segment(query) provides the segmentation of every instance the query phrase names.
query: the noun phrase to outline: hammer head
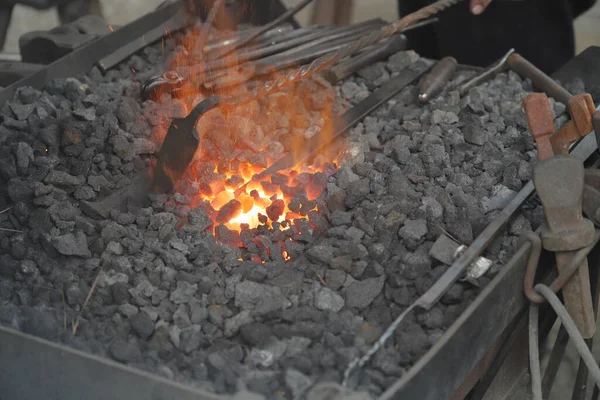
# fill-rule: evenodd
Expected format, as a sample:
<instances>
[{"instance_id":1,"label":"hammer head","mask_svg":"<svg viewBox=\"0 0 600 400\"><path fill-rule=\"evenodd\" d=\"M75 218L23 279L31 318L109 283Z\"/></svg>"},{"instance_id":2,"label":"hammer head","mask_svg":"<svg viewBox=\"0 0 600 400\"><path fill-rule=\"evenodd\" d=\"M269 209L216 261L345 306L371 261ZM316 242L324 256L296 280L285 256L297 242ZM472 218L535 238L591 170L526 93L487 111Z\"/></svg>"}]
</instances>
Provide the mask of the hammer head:
<instances>
[{"instance_id":1,"label":"hammer head","mask_svg":"<svg viewBox=\"0 0 600 400\"><path fill-rule=\"evenodd\" d=\"M543 93L532 93L525 98L523 102L529 128L536 141L538 148L538 158L541 160L551 157L553 154L550 138L554 133L554 118L548 97Z\"/></svg>"}]
</instances>

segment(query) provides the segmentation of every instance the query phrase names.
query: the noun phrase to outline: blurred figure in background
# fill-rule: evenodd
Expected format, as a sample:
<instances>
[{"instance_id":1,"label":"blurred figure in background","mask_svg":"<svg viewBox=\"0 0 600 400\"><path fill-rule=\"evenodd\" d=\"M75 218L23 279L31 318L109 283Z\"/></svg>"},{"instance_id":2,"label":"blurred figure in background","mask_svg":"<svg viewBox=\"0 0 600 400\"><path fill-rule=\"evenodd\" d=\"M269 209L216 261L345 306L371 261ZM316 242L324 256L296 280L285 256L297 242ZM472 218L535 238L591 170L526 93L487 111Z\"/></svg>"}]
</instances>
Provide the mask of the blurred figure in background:
<instances>
[{"instance_id":1,"label":"blurred figure in background","mask_svg":"<svg viewBox=\"0 0 600 400\"><path fill-rule=\"evenodd\" d=\"M450 8L442 12L438 23L406 33L411 47L422 56L437 59L447 56L454 56L460 63L477 66L486 66L491 64L512 48L549 75L575 56L575 46L573 20L593 6L595 0L473 0ZM415 11L433 2L428 0L398 0L399 14L405 15Z\"/></svg>"}]
</instances>

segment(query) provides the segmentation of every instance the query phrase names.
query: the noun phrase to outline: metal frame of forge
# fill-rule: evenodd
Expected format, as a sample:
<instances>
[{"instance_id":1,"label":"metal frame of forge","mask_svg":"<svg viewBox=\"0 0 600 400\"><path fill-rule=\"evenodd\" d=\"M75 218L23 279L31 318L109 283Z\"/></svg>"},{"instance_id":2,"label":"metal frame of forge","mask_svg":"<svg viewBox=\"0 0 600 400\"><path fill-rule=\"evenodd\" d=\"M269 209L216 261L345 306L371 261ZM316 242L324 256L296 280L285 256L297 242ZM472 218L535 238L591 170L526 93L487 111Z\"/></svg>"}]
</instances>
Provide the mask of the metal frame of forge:
<instances>
[{"instance_id":1,"label":"metal frame of forge","mask_svg":"<svg viewBox=\"0 0 600 400\"><path fill-rule=\"evenodd\" d=\"M494 381L486 373L499 370L503 361L511 362L510 344L517 343L514 332L521 332L521 319L528 304L523 293L522 284L529 250L522 246L510 261L476 298L429 351L399 380L380 396L378 400L407 399L461 399L466 397L478 383ZM233 397L215 395L87 353L4 327L0 328L0 399L54 398L63 400L80 399L82 395L90 399L121 398L131 400L162 399L229 400L249 398L247 393L239 393ZM593 73L594 58L600 58L600 47L583 53L554 75L558 79L574 78L568 71L576 71L588 86L597 87L599 80ZM591 155L597 148L594 136L589 134L579 145L580 151ZM546 314L546 320L553 321L552 315ZM514 383L521 373L509 382ZM34 81L42 85L42 79Z\"/></svg>"}]
</instances>

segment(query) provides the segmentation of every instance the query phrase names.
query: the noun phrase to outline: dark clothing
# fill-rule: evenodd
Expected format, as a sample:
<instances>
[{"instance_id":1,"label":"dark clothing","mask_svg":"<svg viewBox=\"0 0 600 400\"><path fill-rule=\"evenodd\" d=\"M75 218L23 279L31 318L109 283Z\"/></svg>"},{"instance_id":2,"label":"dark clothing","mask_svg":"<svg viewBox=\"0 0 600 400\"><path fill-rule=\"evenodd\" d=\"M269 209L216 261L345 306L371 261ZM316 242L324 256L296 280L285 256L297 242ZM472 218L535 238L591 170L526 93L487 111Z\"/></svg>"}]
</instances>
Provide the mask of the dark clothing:
<instances>
[{"instance_id":1,"label":"dark clothing","mask_svg":"<svg viewBox=\"0 0 600 400\"><path fill-rule=\"evenodd\" d=\"M533 0L511 1L493 0L481 15L475 16L470 13L468 0L441 12L438 24L416 29L406 33L411 48L424 57L438 59L447 56L454 56L460 63L477 66L486 66L501 58L511 47L520 54L546 73L551 74L574 56L575 48L573 22L574 16L586 11L596 0ZM427 0L399 0L399 11L401 16L412 12L432 2Z\"/></svg>"}]
</instances>

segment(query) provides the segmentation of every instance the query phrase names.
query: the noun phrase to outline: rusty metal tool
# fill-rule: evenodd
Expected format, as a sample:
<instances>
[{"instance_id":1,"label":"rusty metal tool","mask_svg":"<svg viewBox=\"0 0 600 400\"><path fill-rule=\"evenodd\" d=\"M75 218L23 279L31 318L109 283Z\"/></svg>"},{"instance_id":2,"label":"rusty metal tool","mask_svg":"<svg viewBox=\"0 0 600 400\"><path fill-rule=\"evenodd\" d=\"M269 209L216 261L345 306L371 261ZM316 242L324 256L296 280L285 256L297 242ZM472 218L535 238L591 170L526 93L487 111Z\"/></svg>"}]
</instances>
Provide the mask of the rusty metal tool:
<instances>
[{"instance_id":1,"label":"rusty metal tool","mask_svg":"<svg viewBox=\"0 0 600 400\"><path fill-rule=\"evenodd\" d=\"M323 55L309 64L293 70L282 77L260 85L248 93L226 98L218 98L217 104L223 107L236 107L264 97L296 82L331 67L340 61L355 54L368 47L390 37L411 25L430 18L441 11L465 0L439 0L434 3L364 36L330 53ZM174 184L179 180L191 161L197 148L198 141L195 129L195 123L202 113L194 109L187 118L173 120L169 128L162 147L157 156L157 163L154 188L161 191L167 191L173 188ZM210 100L207 99L200 103L197 107ZM192 147L184 149L180 147L188 145ZM180 130L188 128L188 133ZM195 133L196 139L187 139L193 138Z\"/></svg>"},{"instance_id":2,"label":"rusty metal tool","mask_svg":"<svg viewBox=\"0 0 600 400\"><path fill-rule=\"evenodd\" d=\"M439 94L447 83L456 70L458 64L456 59L453 57L445 57L436 63L429 74L424 77L419 85L418 100L421 103L428 103L433 98Z\"/></svg>"},{"instance_id":3,"label":"rusty metal tool","mask_svg":"<svg viewBox=\"0 0 600 400\"><path fill-rule=\"evenodd\" d=\"M271 56L275 54L285 52L289 56L305 51L308 47L350 36L358 32L366 33L383 25L382 20L374 19L350 26L341 28L322 27L299 36L294 35L291 39L271 45L254 49L248 49L239 52L233 56L219 59L203 60L195 60L199 63L193 65L183 66L171 71L166 72L160 76L151 77L144 84L142 88L142 97L147 100L154 99L160 94L171 93L191 80L190 85L200 86L205 80L207 76L210 81L210 76L220 71L237 66L243 63ZM192 63L195 59L191 56L186 62Z\"/></svg>"},{"instance_id":4,"label":"rusty metal tool","mask_svg":"<svg viewBox=\"0 0 600 400\"><path fill-rule=\"evenodd\" d=\"M203 49L206 42L210 33L211 28L214 22L218 12L221 11L224 4L224 0L214 0L213 4L208 13L197 38L198 48Z\"/></svg>"},{"instance_id":5,"label":"rusty metal tool","mask_svg":"<svg viewBox=\"0 0 600 400\"><path fill-rule=\"evenodd\" d=\"M591 114L588 108L588 101L591 102L591 96L587 95L574 96L568 101L572 117L572 120L555 133L553 116L548 98L545 94L535 93L527 96L524 102L529 128L538 145L538 157L540 161L534 168L533 182L544 209L548 226L542 231L542 241L545 249L556 252L557 265L560 273L568 266L576 251L591 244L596 233L592 221L583 218L582 211L585 172L582 161L568 154L569 146L591 131ZM575 274L563 288L565 305L584 338L591 338L595 332L595 319L592 305L588 266L586 259Z\"/></svg>"},{"instance_id":6,"label":"rusty metal tool","mask_svg":"<svg viewBox=\"0 0 600 400\"><path fill-rule=\"evenodd\" d=\"M466 82L462 83L457 89L461 97L468 93L471 88L478 86L487 81L491 79L499 73L503 72L506 69L508 57L516 51L514 49L510 49L502 58L495 63L488 67L482 72Z\"/></svg>"},{"instance_id":7,"label":"rusty metal tool","mask_svg":"<svg viewBox=\"0 0 600 400\"><path fill-rule=\"evenodd\" d=\"M536 190L542 202L547 222L547 230L542 232L542 242L545 249L556 253L556 259L559 272L567 267L577 250L589 246L595 239L595 228L593 222L582 217L582 202L584 186L584 167L582 161L570 155L558 155L539 162L534 169L533 179ZM585 259L578 270L563 288L563 294L565 306L584 338L592 338L596 329L591 292L587 259Z\"/></svg>"},{"instance_id":8,"label":"rusty metal tool","mask_svg":"<svg viewBox=\"0 0 600 400\"><path fill-rule=\"evenodd\" d=\"M239 52L234 55L227 57L218 57L211 59L206 63L205 70L212 71L216 71L240 64L242 62L260 59L285 51L293 53L304 51L305 49L360 33L366 34L380 28L386 24L381 19L375 19L339 28L326 27L314 30L314 32L279 43L275 45L263 47L255 50L249 49Z\"/></svg>"},{"instance_id":9,"label":"rusty metal tool","mask_svg":"<svg viewBox=\"0 0 600 400\"><path fill-rule=\"evenodd\" d=\"M538 159L544 160L556 155L561 155L568 154L569 147L575 142L593 131L592 119L595 109L591 95L587 94L583 94L572 96L568 101L569 111L571 116L571 120L563 126L555 133L553 116L548 97L543 93L534 93L527 96L524 100L524 106L530 130L536 141L538 148Z\"/></svg>"},{"instance_id":10,"label":"rusty metal tool","mask_svg":"<svg viewBox=\"0 0 600 400\"><path fill-rule=\"evenodd\" d=\"M243 38L255 33L261 29L260 27L258 28L251 28L238 31L225 38L213 39L209 39L202 50L205 53L210 53L219 48L225 47L240 42ZM297 31L302 28L294 29L292 25L288 23L284 23L279 25L275 28L267 31L257 36L256 41L261 42L262 40L269 41L282 35L287 34L292 31Z\"/></svg>"},{"instance_id":11,"label":"rusty metal tool","mask_svg":"<svg viewBox=\"0 0 600 400\"><path fill-rule=\"evenodd\" d=\"M512 49L496 63L477 76L466 82L460 85L457 89L462 97L473 87L477 86L492 78L497 74L502 72L508 69L512 70L525 79L530 79L534 87L544 92L558 101L566 105L572 95L564 88L546 74L520 55Z\"/></svg>"}]
</instances>

